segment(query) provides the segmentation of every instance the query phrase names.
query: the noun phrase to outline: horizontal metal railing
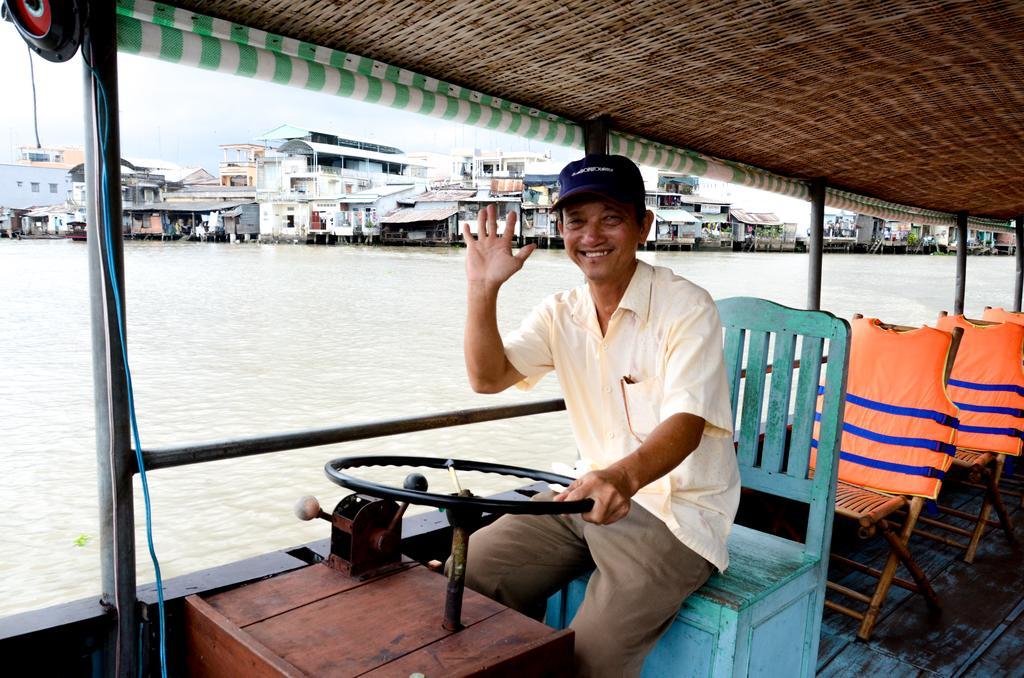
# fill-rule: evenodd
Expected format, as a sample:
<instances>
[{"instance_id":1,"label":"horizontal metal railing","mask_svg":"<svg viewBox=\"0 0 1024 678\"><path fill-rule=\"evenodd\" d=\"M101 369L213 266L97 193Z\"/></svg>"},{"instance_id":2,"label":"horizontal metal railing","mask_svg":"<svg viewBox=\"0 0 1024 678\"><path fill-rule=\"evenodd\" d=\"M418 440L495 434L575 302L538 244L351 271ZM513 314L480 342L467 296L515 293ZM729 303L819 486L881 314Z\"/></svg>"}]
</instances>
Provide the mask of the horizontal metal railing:
<instances>
[{"instance_id":1,"label":"horizontal metal railing","mask_svg":"<svg viewBox=\"0 0 1024 678\"><path fill-rule=\"evenodd\" d=\"M191 464L250 456L288 450L299 449L434 429L528 416L565 410L564 399L554 399L530 403L460 410L375 422L260 436L147 449L143 451L143 462L147 471Z\"/></svg>"}]
</instances>

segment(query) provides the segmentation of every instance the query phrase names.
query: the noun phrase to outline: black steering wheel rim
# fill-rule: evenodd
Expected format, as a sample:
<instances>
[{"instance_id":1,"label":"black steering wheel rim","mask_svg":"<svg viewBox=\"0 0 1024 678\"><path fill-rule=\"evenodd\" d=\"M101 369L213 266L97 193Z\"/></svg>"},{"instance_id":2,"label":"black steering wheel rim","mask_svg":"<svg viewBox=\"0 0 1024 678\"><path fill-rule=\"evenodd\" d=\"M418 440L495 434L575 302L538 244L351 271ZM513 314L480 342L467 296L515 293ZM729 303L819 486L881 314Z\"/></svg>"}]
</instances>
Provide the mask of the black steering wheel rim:
<instances>
[{"instance_id":1,"label":"black steering wheel rim","mask_svg":"<svg viewBox=\"0 0 1024 678\"><path fill-rule=\"evenodd\" d=\"M441 494L393 487L354 477L342 471L355 468L415 466L445 470L450 465L457 471L471 471L503 475L567 486L573 482L573 478L553 473L503 464L466 460L411 456L386 456L367 455L333 459L325 465L325 472L328 478L340 486L372 496L413 504L453 510L474 510L497 514L540 515L584 513L593 509L593 501L589 499L562 502L515 500Z\"/></svg>"}]
</instances>

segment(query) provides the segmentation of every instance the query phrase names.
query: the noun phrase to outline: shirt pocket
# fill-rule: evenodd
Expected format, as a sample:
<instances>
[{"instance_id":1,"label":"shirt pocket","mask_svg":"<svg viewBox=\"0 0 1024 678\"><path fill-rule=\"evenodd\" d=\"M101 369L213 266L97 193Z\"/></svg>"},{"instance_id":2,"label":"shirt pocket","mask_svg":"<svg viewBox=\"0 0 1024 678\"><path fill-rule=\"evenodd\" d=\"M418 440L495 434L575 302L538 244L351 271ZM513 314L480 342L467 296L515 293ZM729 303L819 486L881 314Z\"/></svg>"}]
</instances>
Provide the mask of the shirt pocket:
<instances>
[{"instance_id":1,"label":"shirt pocket","mask_svg":"<svg viewBox=\"0 0 1024 678\"><path fill-rule=\"evenodd\" d=\"M620 387L622 394L627 426L632 434L638 441L643 442L660 422L660 406L662 395L662 379L654 377L630 384L625 378L620 379Z\"/></svg>"}]
</instances>

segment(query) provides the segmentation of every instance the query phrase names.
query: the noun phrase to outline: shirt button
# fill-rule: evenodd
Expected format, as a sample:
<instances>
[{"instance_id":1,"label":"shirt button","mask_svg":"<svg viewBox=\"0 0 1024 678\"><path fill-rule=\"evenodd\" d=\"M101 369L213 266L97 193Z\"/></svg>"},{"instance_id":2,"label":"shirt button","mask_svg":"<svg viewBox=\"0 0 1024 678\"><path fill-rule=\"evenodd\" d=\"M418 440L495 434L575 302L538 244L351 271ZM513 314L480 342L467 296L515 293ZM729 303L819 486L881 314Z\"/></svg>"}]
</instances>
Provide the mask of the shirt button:
<instances>
[{"instance_id":1,"label":"shirt button","mask_svg":"<svg viewBox=\"0 0 1024 678\"><path fill-rule=\"evenodd\" d=\"M607 344L602 344L601 347L602 351L607 351Z\"/></svg>"},{"instance_id":2,"label":"shirt button","mask_svg":"<svg viewBox=\"0 0 1024 678\"><path fill-rule=\"evenodd\" d=\"M611 387L605 387L604 390L607 393L611 393L612 390Z\"/></svg>"},{"instance_id":3,"label":"shirt button","mask_svg":"<svg viewBox=\"0 0 1024 678\"><path fill-rule=\"evenodd\" d=\"M614 439L615 437L615 436L614 432L610 432L609 431L608 436L610 439Z\"/></svg>"}]
</instances>

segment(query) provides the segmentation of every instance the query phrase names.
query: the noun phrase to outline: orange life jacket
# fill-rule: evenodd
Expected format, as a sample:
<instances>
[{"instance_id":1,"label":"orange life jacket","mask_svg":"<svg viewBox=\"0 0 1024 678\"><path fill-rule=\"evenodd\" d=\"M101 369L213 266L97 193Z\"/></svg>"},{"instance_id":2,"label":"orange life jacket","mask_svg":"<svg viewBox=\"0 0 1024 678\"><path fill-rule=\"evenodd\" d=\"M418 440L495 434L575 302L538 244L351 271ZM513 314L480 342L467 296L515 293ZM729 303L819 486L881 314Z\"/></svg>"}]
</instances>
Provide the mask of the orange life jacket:
<instances>
[{"instance_id":1,"label":"orange life jacket","mask_svg":"<svg viewBox=\"0 0 1024 678\"><path fill-rule=\"evenodd\" d=\"M937 323L939 329L950 331L955 327L962 327L964 332L949 379L948 394L960 410L957 442L958 447L975 450L996 452L1016 456L1021 455L1024 438L1024 368L1021 363L1024 352L1024 326L1008 322L992 325L974 325L961 315L940 317Z\"/></svg>"},{"instance_id":2,"label":"orange life jacket","mask_svg":"<svg viewBox=\"0 0 1024 678\"><path fill-rule=\"evenodd\" d=\"M882 328L878 319L861 318L853 321L846 400L838 470L839 480L883 492L935 498L955 455L957 409L947 396L943 382L945 366L952 339L950 333L928 327L905 331ZM816 445L819 434L816 422L812 444Z\"/></svg>"},{"instance_id":3,"label":"orange life jacket","mask_svg":"<svg viewBox=\"0 0 1024 678\"><path fill-rule=\"evenodd\" d=\"M1000 307L988 308L984 310L982 319L986 321L993 322L1014 323L1012 324L1024 325L1024 313L1021 313L1008 311Z\"/></svg>"}]
</instances>

